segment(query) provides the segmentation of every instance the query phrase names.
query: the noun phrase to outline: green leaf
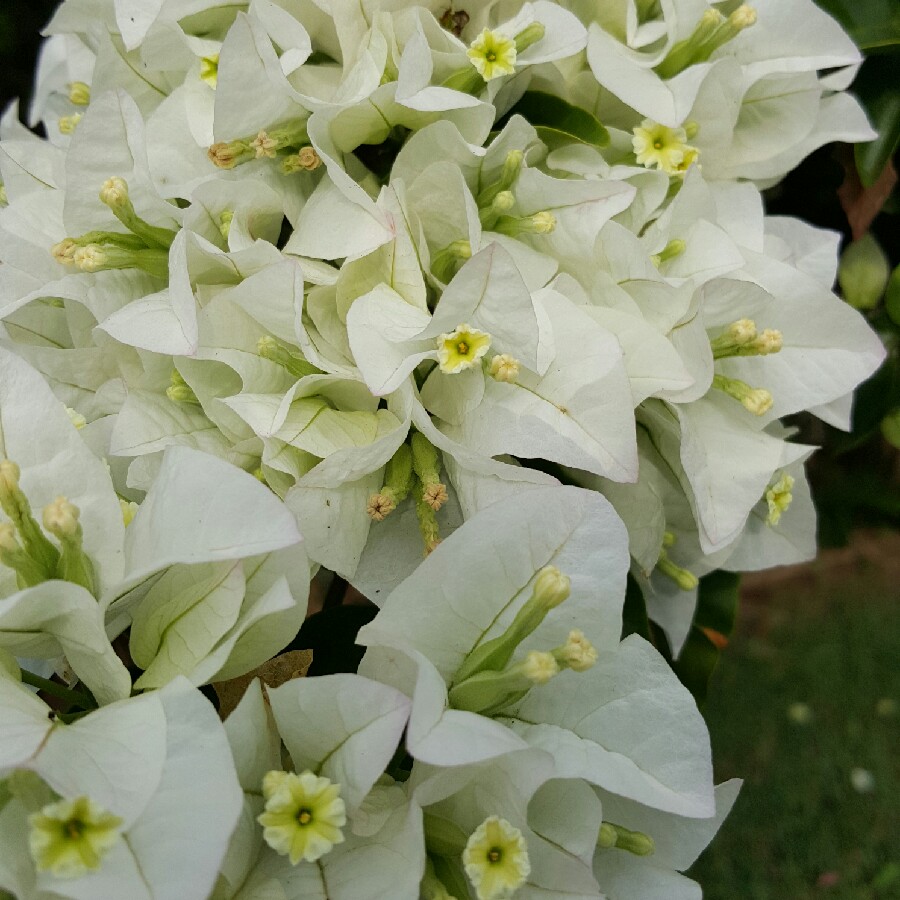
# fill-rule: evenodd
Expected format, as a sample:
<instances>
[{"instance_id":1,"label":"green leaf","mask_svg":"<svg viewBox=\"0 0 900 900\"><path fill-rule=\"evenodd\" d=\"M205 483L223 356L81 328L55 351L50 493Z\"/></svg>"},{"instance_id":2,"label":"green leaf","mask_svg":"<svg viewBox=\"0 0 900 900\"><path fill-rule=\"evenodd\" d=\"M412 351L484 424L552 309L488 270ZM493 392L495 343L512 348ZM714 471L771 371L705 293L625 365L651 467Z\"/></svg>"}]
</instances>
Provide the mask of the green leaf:
<instances>
[{"instance_id":1,"label":"green leaf","mask_svg":"<svg viewBox=\"0 0 900 900\"><path fill-rule=\"evenodd\" d=\"M817 4L841 23L861 49L866 50L889 47L900 44L900 8L895 0L817 0Z\"/></svg>"},{"instance_id":2,"label":"green leaf","mask_svg":"<svg viewBox=\"0 0 900 900\"><path fill-rule=\"evenodd\" d=\"M877 138L871 142L855 145L856 164L862 183L868 187L875 182L900 145L900 94L896 87L896 72L900 66L900 44L897 49L889 53L872 56L865 61L853 86L853 92L858 95L865 108L873 127L878 133Z\"/></svg>"},{"instance_id":3,"label":"green leaf","mask_svg":"<svg viewBox=\"0 0 900 900\"><path fill-rule=\"evenodd\" d=\"M895 324L900 325L900 264L893 271L889 279L884 298L885 304L885 309L889 317Z\"/></svg>"},{"instance_id":4,"label":"green leaf","mask_svg":"<svg viewBox=\"0 0 900 900\"><path fill-rule=\"evenodd\" d=\"M510 115L519 114L526 118L536 129L543 140L552 145L558 143L560 138L573 140L597 147L606 147L609 143L609 135L607 130L594 115L553 95L539 91L527 91L511 110Z\"/></svg>"}]
</instances>

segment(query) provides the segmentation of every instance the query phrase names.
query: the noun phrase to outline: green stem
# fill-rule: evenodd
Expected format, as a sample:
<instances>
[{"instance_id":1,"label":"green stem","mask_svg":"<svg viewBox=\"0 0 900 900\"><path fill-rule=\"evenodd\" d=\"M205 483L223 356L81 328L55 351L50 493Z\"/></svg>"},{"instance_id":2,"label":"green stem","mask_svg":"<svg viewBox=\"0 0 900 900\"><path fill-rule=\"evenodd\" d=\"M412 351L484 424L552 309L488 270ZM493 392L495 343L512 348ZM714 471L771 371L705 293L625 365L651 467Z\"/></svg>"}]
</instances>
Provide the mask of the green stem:
<instances>
[{"instance_id":1,"label":"green stem","mask_svg":"<svg viewBox=\"0 0 900 900\"><path fill-rule=\"evenodd\" d=\"M21 670L21 678L22 682L66 701L73 705L88 709L97 707L95 701L88 695L67 688L57 683L34 674L26 670Z\"/></svg>"}]
</instances>

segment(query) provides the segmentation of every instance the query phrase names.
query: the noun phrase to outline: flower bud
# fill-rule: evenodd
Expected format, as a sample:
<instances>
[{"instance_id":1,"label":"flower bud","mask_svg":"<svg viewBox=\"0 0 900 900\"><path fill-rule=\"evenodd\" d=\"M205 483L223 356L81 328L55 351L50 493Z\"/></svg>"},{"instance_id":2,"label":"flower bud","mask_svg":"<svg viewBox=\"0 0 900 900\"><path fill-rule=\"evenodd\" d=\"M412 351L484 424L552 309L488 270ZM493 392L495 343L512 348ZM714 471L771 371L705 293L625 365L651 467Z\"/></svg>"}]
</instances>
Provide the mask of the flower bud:
<instances>
[{"instance_id":1,"label":"flower bud","mask_svg":"<svg viewBox=\"0 0 900 900\"><path fill-rule=\"evenodd\" d=\"M101 202L110 207L120 207L130 203L128 186L126 181L120 177L115 176L106 180L101 189L99 196Z\"/></svg>"},{"instance_id":2,"label":"flower bud","mask_svg":"<svg viewBox=\"0 0 900 900\"><path fill-rule=\"evenodd\" d=\"M534 601L546 611L550 611L562 603L570 594L571 585L570 578L554 566L547 566L540 570L534 585L533 594Z\"/></svg>"},{"instance_id":3,"label":"flower bud","mask_svg":"<svg viewBox=\"0 0 900 900\"><path fill-rule=\"evenodd\" d=\"M42 518L45 529L60 539L74 537L80 528L79 523L80 510L63 496L58 496L53 502L44 507Z\"/></svg>"},{"instance_id":4,"label":"flower bud","mask_svg":"<svg viewBox=\"0 0 900 900\"><path fill-rule=\"evenodd\" d=\"M514 383L518 378L520 371L520 363L516 358L508 354L498 354L492 358L488 368L488 372L491 377L498 381L508 383Z\"/></svg>"},{"instance_id":5,"label":"flower bud","mask_svg":"<svg viewBox=\"0 0 900 900\"><path fill-rule=\"evenodd\" d=\"M58 127L61 134L68 135L72 135L83 116L79 112L70 116L64 116L59 119L58 123Z\"/></svg>"},{"instance_id":6,"label":"flower bud","mask_svg":"<svg viewBox=\"0 0 900 900\"><path fill-rule=\"evenodd\" d=\"M68 97L70 102L78 106L85 106L89 105L91 97L91 91L89 85L80 81L75 81L70 84Z\"/></svg>"},{"instance_id":7,"label":"flower bud","mask_svg":"<svg viewBox=\"0 0 900 900\"><path fill-rule=\"evenodd\" d=\"M544 651L530 651L526 656L522 664L522 674L530 681L536 684L544 684L559 672L560 668L552 653Z\"/></svg>"},{"instance_id":8,"label":"flower bud","mask_svg":"<svg viewBox=\"0 0 900 900\"><path fill-rule=\"evenodd\" d=\"M566 642L555 654L556 659L564 666L576 672L584 672L591 668L598 661L598 653L595 647L580 630L571 630Z\"/></svg>"}]
</instances>

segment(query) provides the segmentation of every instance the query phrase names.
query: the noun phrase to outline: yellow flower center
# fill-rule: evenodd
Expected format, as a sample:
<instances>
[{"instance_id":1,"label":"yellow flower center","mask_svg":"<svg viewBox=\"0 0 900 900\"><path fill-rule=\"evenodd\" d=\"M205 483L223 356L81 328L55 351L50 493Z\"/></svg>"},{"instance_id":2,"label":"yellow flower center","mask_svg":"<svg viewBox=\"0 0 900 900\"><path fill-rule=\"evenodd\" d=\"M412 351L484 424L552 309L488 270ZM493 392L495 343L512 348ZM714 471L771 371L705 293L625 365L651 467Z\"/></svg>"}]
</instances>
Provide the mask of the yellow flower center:
<instances>
[{"instance_id":1,"label":"yellow flower center","mask_svg":"<svg viewBox=\"0 0 900 900\"><path fill-rule=\"evenodd\" d=\"M345 841L341 829L346 823L345 803L339 796L340 786L308 770L299 774L274 771L267 773L263 781L263 795L266 801L265 810L256 820L263 826L263 837L266 843L279 854L288 856L292 866L302 861L312 862L327 854L335 845Z\"/></svg>"},{"instance_id":2,"label":"yellow flower center","mask_svg":"<svg viewBox=\"0 0 900 900\"><path fill-rule=\"evenodd\" d=\"M487 352L491 344L491 336L464 323L458 326L453 332L441 335L437 340L438 359L441 370L447 374L456 374L477 365L481 359Z\"/></svg>"},{"instance_id":3,"label":"yellow flower center","mask_svg":"<svg viewBox=\"0 0 900 900\"><path fill-rule=\"evenodd\" d=\"M29 851L39 871L48 871L58 878L78 878L87 872L100 870L102 856L119 841L122 819L106 811L85 796L71 800L62 800L47 805L29 817Z\"/></svg>"},{"instance_id":4,"label":"yellow flower center","mask_svg":"<svg viewBox=\"0 0 900 900\"><path fill-rule=\"evenodd\" d=\"M467 51L467 55L471 63L486 82L495 78L514 74L517 54L516 41L497 32L493 32L486 27L472 43Z\"/></svg>"},{"instance_id":5,"label":"yellow flower center","mask_svg":"<svg viewBox=\"0 0 900 900\"><path fill-rule=\"evenodd\" d=\"M509 897L524 884L531 870L526 842L520 830L511 825L507 820L492 815L484 821L469 838L462 856L465 871L475 889L478 900L502 900Z\"/></svg>"},{"instance_id":6,"label":"yellow flower center","mask_svg":"<svg viewBox=\"0 0 900 900\"><path fill-rule=\"evenodd\" d=\"M697 160L698 151L687 143L687 134L684 128L671 128L646 118L641 124L633 129L632 143L637 163L648 168L657 168L670 175L683 175L689 166Z\"/></svg>"}]
</instances>

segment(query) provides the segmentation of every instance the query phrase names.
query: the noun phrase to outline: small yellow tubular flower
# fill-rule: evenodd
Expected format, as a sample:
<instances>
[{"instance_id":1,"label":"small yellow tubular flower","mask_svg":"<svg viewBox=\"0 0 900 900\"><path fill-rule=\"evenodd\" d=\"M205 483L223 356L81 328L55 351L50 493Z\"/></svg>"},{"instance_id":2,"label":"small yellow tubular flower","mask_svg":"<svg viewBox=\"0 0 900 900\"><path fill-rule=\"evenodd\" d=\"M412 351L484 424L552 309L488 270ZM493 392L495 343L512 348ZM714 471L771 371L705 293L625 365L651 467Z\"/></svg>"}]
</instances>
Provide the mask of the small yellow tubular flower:
<instances>
[{"instance_id":1,"label":"small yellow tubular flower","mask_svg":"<svg viewBox=\"0 0 900 900\"><path fill-rule=\"evenodd\" d=\"M455 374L474 367L487 352L491 344L491 335L463 323L458 326L453 332L443 334L437 339L438 359L441 371L447 374Z\"/></svg>"},{"instance_id":2,"label":"small yellow tubular flower","mask_svg":"<svg viewBox=\"0 0 900 900\"><path fill-rule=\"evenodd\" d=\"M475 889L478 900L503 900L512 896L515 891L524 884L531 870L526 843L521 831L502 818L491 816L484 821L469 838L462 855L465 871Z\"/></svg>"},{"instance_id":3,"label":"small yellow tubular flower","mask_svg":"<svg viewBox=\"0 0 900 900\"><path fill-rule=\"evenodd\" d=\"M29 851L39 871L48 870L58 878L76 878L91 870L95 871L100 868L102 856L119 840L122 819L104 810L88 798L83 796L72 800L63 800L46 805L39 812L29 816Z\"/></svg>"},{"instance_id":4,"label":"small yellow tubular flower","mask_svg":"<svg viewBox=\"0 0 900 900\"><path fill-rule=\"evenodd\" d=\"M300 774L288 773L276 779L269 773L264 780L264 791L269 790L264 812L256 819L264 827L263 836L266 843L280 855L287 855L292 865L296 865L301 861L313 862L326 854L336 845L345 841L341 829L346 823L345 803L339 796L340 786L307 770Z\"/></svg>"},{"instance_id":5,"label":"small yellow tubular flower","mask_svg":"<svg viewBox=\"0 0 900 900\"><path fill-rule=\"evenodd\" d=\"M782 472L781 478L767 490L765 496L769 510L766 521L768 525L773 526L778 524L783 513L787 511L792 501L792 489L795 482L794 477Z\"/></svg>"},{"instance_id":6,"label":"small yellow tubular flower","mask_svg":"<svg viewBox=\"0 0 900 900\"><path fill-rule=\"evenodd\" d=\"M763 415L770 410L774 402L772 394L768 390L760 388L754 388L739 379L732 379L716 373L713 378L713 388L720 390L740 402L747 411L758 416Z\"/></svg>"},{"instance_id":7,"label":"small yellow tubular flower","mask_svg":"<svg viewBox=\"0 0 900 900\"><path fill-rule=\"evenodd\" d=\"M515 70L515 65L517 53L515 40L485 27L481 33L471 44L467 52L467 57L486 83L495 78L513 74Z\"/></svg>"},{"instance_id":8,"label":"small yellow tubular flower","mask_svg":"<svg viewBox=\"0 0 900 900\"><path fill-rule=\"evenodd\" d=\"M670 175L682 174L686 155L695 149L686 144L687 138L684 128L670 128L646 118L640 125L634 128L632 143L637 163L647 168L657 168Z\"/></svg>"}]
</instances>

